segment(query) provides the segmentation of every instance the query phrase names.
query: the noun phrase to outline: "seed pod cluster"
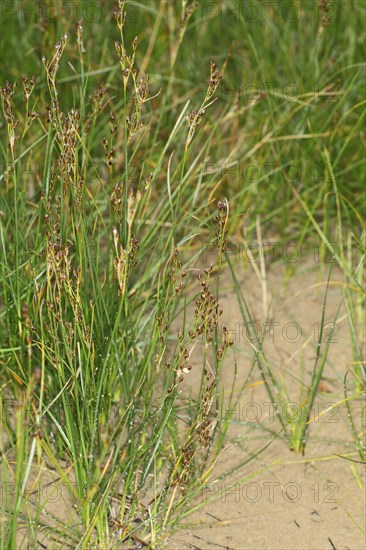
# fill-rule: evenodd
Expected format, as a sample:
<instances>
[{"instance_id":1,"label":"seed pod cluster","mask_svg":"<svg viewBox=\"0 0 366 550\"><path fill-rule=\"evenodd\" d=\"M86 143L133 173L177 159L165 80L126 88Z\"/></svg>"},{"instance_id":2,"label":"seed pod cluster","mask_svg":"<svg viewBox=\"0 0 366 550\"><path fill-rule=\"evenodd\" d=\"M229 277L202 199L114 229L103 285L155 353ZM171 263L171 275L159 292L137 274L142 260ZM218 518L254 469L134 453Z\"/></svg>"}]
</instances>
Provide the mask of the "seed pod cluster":
<instances>
[{"instance_id":1,"label":"seed pod cluster","mask_svg":"<svg viewBox=\"0 0 366 550\"><path fill-rule=\"evenodd\" d=\"M211 104L209 102L216 90L222 78L222 74L218 70L216 64L210 61L210 66L211 74L210 79L204 100L198 110L193 110L187 115L186 119L188 123L189 128L187 137L186 142L186 148L188 147L192 140L195 134L197 128L200 124L206 108Z\"/></svg>"},{"instance_id":2,"label":"seed pod cluster","mask_svg":"<svg viewBox=\"0 0 366 550\"><path fill-rule=\"evenodd\" d=\"M194 327L189 333L190 338L193 339L202 334L206 345L213 341L212 340L218 325L219 318L222 314L222 310L216 297L210 292L209 287L210 277L213 267L212 265L204 270L205 277L200 274L198 275L198 279L201 285L201 292L195 301L194 320Z\"/></svg>"},{"instance_id":3,"label":"seed pod cluster","mask_svg":"<svg viewBox=\"0 0 366 550\"><path fill-rule=\"evenodd\" d=\"M198 6L198 2L196 1L185 7L182 18L181 19L179 24L180 42L182 39L185 31L189 20L191 16Z\"/></svg>"},{"instance_id":4,"label":"seed pod cluster","mask_svg":"<svg viewBox=\"0 0 366 550\"><path fill-rule=\"evenodd\" d=\"M225 232L228 216L228 205L226 199L222 200L219 200L217 204L218 213L215 219L218 225L215 236L216 237L214 243L215 247L224 252L226 249L227 244L227 240L225 236Z\"/></svg>"},{"instance_id":5,"label":"seed pod cluster","mask_svg":"<svg viewBox=\"0 0 366 550\"><path fill-rule=\"evenodd\" d=\"M326 27L330 26L331 22L329 14L329 0L319 0L318 3L319 7L319 11L322 17L321 19L322 27L326 28Z\"/></svg>"},{"instance_id":6,"label":"seed pod cluster","mask_svg":"<svg viewBox=\"0 0 366 550\"><path fill-rule=\"evenodd\" d=\"M15 89L17 86L17 82L14 82L12 86L7 80L4 87L0 89L0 97L1 97L3 113L7 123L8 133L8 147L12 154L14 153L14 147L16 138L15 129L17 126L19 121L15 119L13 112L12 104L12 100L14 95Z\"/></svg>"}]
</instances>

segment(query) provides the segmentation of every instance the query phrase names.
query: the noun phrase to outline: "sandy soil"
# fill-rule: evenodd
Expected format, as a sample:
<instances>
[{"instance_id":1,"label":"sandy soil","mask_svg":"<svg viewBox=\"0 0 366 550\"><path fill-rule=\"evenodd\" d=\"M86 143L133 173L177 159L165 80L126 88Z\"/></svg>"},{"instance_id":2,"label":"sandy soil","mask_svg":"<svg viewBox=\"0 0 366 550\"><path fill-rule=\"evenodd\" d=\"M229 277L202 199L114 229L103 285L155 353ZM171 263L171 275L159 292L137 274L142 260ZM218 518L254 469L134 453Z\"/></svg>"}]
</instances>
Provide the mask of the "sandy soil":
<instances>
[{"instance_id":1,"label":"sandy soil","mask_svg":"<svg viewBox=\"0 0 366 550\"><path fill-rule=\"evenodd\" d=\"M332 339L319 393L314 404L309 440L304 457L289 450L288 441L281 435L275 438L279 425L258 371L254 370L247 383L245 392L239 393L251 367L252 354L228 273L223 273L222 282L227 282L225 295L222 300L225 321L235 340L234 351L238 369L236 386L239 397L230 408L235 410L229 430L228 447L218 464L210 483L197 500L197 504L207 503L186 518L170 544L171 549L193 548L202 549L217 548L259 550L269 549L362 550L366 548L365 529L366 506L364 465L339 457L345 455L354 460L361 460L355 451L344 404L337 405L343 398L343 382L346 371L352 369L352 348L345 306L342 300L342 275L334 268L327 300L325 319L329 325L323 337ZM298 263L290 277L285 276L289 265L273 265L267 272L267 282L265 291L251 266L241 271L240 286L260 328L268 318L274 323L272 332L265 333L264 348L277 377L281 375L290 400L298 405L302 402L302 381L309 382L316 351L316 322L320 324L328 271L320 272L319 265L308 259ZM226 388L230 387L234 369L232 356L227 358L220 383ZM221 481L216 480L220 474L253 457L250 461L238 471ZM364 402L353 402L352 407L361 414ZM275 439L260 455L254 457L271 439ZM199 375L192 369L192 377ZM332 324L337 317L336 327Z\"/></svg>"}]
</instances>

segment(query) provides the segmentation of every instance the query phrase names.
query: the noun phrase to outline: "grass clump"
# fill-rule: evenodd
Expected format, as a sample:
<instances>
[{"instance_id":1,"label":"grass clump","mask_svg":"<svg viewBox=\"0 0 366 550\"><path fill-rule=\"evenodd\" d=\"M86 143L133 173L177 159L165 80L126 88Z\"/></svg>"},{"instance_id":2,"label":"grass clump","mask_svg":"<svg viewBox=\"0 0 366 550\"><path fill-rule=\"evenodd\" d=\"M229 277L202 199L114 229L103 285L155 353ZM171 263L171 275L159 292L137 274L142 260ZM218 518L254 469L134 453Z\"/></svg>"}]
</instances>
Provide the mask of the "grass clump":
<instances>
[{"instance_id":1,"label":"grass clump","mask_svg":"<svg viewBox=\"0 0 366 550\"><path fill-rule=\"evenodd\" d=\"M1 478L8 488L2 499L1 548L36 546L83 548L111 548L130 543L154 548L164 544L173 528L193 509L192 502L209 480L223 446L230 419L220 417L220 373L232 342L226 329L221 330L220 284L225 267L231 270L244 324L255 326L229 256L230 246L255 239L258 232L285 245L290 241L309 251L316 245L320 272L329 258L345 276L343 289L354 354L352 384L344 387L351 433L362 463L365 457L363 421L361 427L349 402L364 395L365 373L363 350L365 293L364 287L365 227L360 183L366 171L362 150L364 139L363 58L360 51L364 40L362 3L351 2L349 11L323 2L309 14L304 4L304 17L285 17L276 1L265 14L275 21L249 20L235 2L136 2L100 3L100 17L87 21L88 1L79 0L70 18L63 2L53 2L48 15L21 11L4 26L2 65L6 76L1 85L0 264ZM301 415L287 423L279 414L280 430L294 450L304 453L309 436L310 414L327 361L328 345L323 346L325 301L310 384L303 386ZM257 367L273 404L285 407L290 400L255 334L253 373ZM188 394L189 378L200 360L194 396ZM206 261L202 267L200 251L207 248Z\"/></svg>"},{"instance_id":2,"label":"grass clump","mask_svg":"<svg viewBox=\"0 0 366 550\"><path fill-rule=\"evenodd\" d=\"M121 1L115 16L120 33L116 48L120 65L123 96L116 105L102 85L91 97L86 96L88 74L84 66L83 26L79 21L75 37L79 54L79 94L70 110L63 110L63 99L58 89L58 74L70 40L66 35L56 44L52 57L43 60L49 96L46 104L37 95L36 78L22 77L25 107L22 112L14 97L15 87L7 82L1 94L8 136L1 149L7 168L2 175L3 190L1 208L2 348L2 475L14 488L4 506L2 546L10 548L26 543L108 548L130 539L150 544L164 540L179 516L208 479L219 448L225 426L217 422L218 378L229 341L220 342L216 329L220 312L218 297L210 292L211 265L200 279L201 290L197 299L193 330L187 335L183 325L175 344L169 344L172 323L194 266L180 260L182 243L195 238L189 219L193 216L202 226L208 218L201 204L182 215L187 199L187 152L203 111L188 116L188 133L184 126L184 109L164 146L153 142L153 133L143 111L151 99L147 75L140 75L135 63L138 39L133 39L130 55L124 40L125 3ZM189 362L195 339L204 334L206 350L213 350L213 363L204 356L200 388L195 400L183 400L181 384L192 368ZM71 515L63 522L34 496L46 473L56 474L49 483L56 491L66 489ZM176 146L176 155L183 157L169 177L169 201L161 200L166 150L179 134L184 134ZM227 213L225 203L219 203L221 224L217 236L218 255L222 249ZM221 76L211 63L211 78L204 107L212 96ZM38 171L28 170L36 164Z\"/></svg>"}]
</instances>

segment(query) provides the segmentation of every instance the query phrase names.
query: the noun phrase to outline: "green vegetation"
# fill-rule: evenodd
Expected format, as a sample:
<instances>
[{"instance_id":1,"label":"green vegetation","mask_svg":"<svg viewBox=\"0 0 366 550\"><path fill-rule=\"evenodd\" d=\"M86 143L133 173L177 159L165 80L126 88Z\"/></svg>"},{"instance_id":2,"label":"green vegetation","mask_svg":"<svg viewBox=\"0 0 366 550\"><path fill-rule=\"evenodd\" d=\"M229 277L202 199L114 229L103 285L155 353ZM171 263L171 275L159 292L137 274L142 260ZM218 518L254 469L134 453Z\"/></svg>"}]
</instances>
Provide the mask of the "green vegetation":
<instances>
[{"instance_id":1,"label":"green vegetation","mask_svg":"<svg viewBox=\"0 0 366 550\"><path fill-rule=\"evenodd\" d=\"M229 252L237 243L256 241L259 231L279 243L271 262L289 242L318 256L319 270L328 272L329 260L344 274L343 289L353 347L354 369L345 381L345 394L356 451L365 462L364 429L353 411L353 402L364 394L366 375L362 348L365 336L365 155L365 2L358 0L340 2L286 2L252 3L253 13L236 1L190 3L186 1L96 2L81 0L73 2L9 2L2 5L0 191L0 361L1 477L14 488L2 501L0 548L35 547L44 539L51 548L116 548L121 541L144 541L153 548L165 541L209 479L224 442L230 419L218 416L222 395L218 380L225 357L232 352L229 334L220 334L220 280L232 276L245 323L253 322ZM296 422L282 422L281 432L297 452L305 452L311 410L327 360L328 344L318 346L311 383L303 395L304 406ZM63 489L68 517L64 520L37 504L37 488L48 471ZM253 346L254 368L259 370L271 399L284 405L289 401L260 346ZM199 342L203 344L201 385L192 399L182 389ZM184 320L178 334L171 328L182 310ZM324 317L320 321L319 344L323 342Z\"/></svg>"}]
</instances>

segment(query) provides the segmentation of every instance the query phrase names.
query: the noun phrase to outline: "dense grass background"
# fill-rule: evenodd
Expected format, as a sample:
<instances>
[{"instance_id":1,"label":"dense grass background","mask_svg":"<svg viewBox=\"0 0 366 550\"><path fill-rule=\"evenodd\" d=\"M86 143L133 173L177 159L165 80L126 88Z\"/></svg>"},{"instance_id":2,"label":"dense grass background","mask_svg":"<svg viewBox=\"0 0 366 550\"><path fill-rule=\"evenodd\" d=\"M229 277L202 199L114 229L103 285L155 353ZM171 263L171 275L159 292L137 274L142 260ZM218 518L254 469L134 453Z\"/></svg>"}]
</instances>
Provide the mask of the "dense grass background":
<instances>
[{"instance_id":1,"label":"dense grass background","mask_svg":"<svg viewBox=\"0 0 366 550\"><path fill-rule=\"evenodd\" d=\"M230 198L240 196L240 212L249 211L249 225L253 226L254 214L261 213L263 223L283 231L303 230L303 209L294 203L293 193L283 173L286 166L289 179L303 194L319 221L323 222L325 206L328 215L334 215L336 208L335 196L323 181L327 170L323 150L328 149L343 206L348 200L360 211L362 197L356 194L364 177L363 139L364 31L365 5L362 1L328 2L329 25L321 26L324 14L314 1L263 4L259 2L228 2L202 2L192 14L173 68L172 63L176 54L182 8L180 2L132 2L127 5L126 44L131 44L135 35L139 35L139 47L136 56L138 67L148 63L152 92L162 92L147 108L151 111L145 115L152 124L159 117L159 129L150 136L154 141L151 158L156 161L159 145L175 124L176 115L189 97L197 106L202 99L209 79L208 62L212 59L220 67L226 63L225 76L218 89L217 100L205 117L215 141L215 154L199 164L205 175L205 166L219 165L214 177L228 173L221 189ZM80 74L75 29L77 20L84 16L84 70L92 73L88 78L87 88L90 93L101 83L105 83L116 104L122 97L114 46L119 34L113 16L114 4L108 2L23 2L5 3L3 9L4 27L1 64L4 77L12 81L24 73L37 75L36 89L47 100L46 79L41 60L42 56L50 57L55 42L65 33L69 33L68 56L63 59L58 77L61 107L68 109L78 104ZM359 224L352 208L345 207L345 223ZM207 142L208 132L200 133L201 147ZM328 237L334 240L333 228L328 228ZM279 213L276 209L284 204L290 205ZM228 159L239 164L228 168ZM183 133L176 139L185 140ZM213 134L213 126L220 122ZM211 179L204 175L204 183Z\"/></svg>"},{"instance_id":2,"label":"dense grass background","mask_svg":"<svg viewBox=\"0 0 366 550\"><path fill-rule=\"evenodd\" d=\"M85 547L92 542L104 548L137 534L153 543L166 538L208 476L227 429L227 423L211 421L220 400L218 378L229 343L218 336L219 300L218 272L222 269L224 250L257 239L259 226L263 238L319 250L319 260L339 264L349 284L345 291L355 359L355 388L361 391L365 382L362 349L364 335L365 177L365 2L358 0L343 2L241 2L226 0L199 3L152 1L120 3L83 1L67 2L2 2L1 81L4 116L1 121L1 203L0 207L1 287L2 464L3 473L14 485L13 500L3 507L3 517L11 518L2 533L2 547L13 548L19 538L19 521L27 526L23 540L35 544L42 524L49 543ZM48 517L36 506L38 521L32 525L33 510L25 505L24 492L32 473L53 467L77 500L76 510L67 522ZM204 356L200 394L196 401L182 399L179 379L189 373L189 352L201 333L213 358L210 372ZM197 299L192 335L185 328L169 346L171 325L179 307ZM206 245L215 268L198 282L192 268ZM356 425L351 426L362 461L365 453ZM125 24L120 29L112 12L126 12ZM310 393L313 400L322 373L315 368L315 381ZM138 37L134 60L124 57L122 46L132 56L134 36ZM189 130L186 116L204 107L201 122L193 113ZM130 61L140 73L122 76ZM141 497L149 494L150 508L142 508ZM56 54L59 67L52 75ZM134 122L144 125L134 133Z\"/></svg>"}]
</instances>

